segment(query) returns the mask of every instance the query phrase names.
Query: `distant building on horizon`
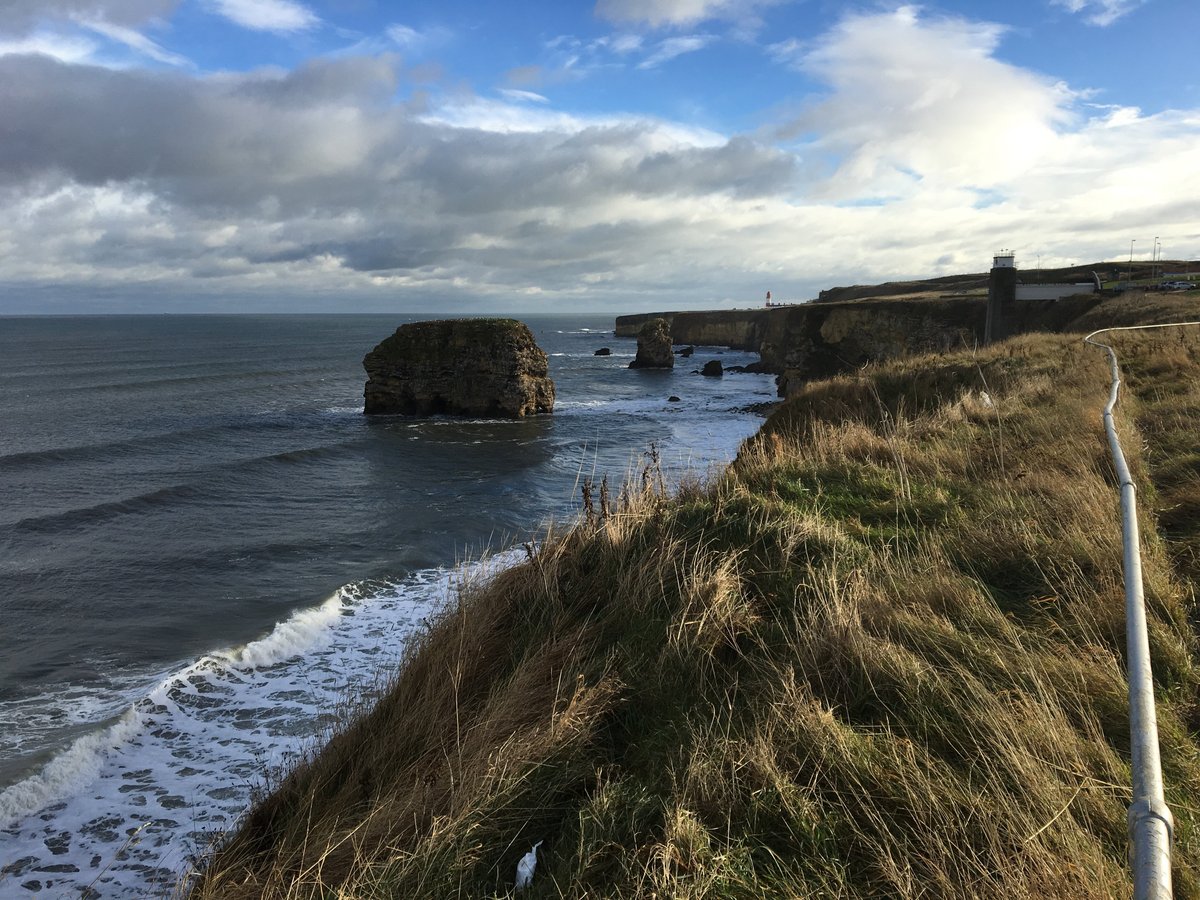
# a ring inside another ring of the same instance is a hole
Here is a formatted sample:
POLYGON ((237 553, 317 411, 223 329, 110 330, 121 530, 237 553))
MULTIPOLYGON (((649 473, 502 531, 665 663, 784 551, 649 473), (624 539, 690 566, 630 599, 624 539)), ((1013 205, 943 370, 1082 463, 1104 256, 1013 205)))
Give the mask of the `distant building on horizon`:
POLYGON ((1075 283, 1044 283, 1024 284, 1020 282, 1015 264, 1015 254, 1010 250, 1002 250, 993 255, 993 265, 989 275, 987 310, 985 322, 985 344, 1002 339, 1010 334, 1013 305, 1018 301, 1054 301, 1069 296, 1094 293, 1100 289, 1098 277, 1089 282, 1075 283))

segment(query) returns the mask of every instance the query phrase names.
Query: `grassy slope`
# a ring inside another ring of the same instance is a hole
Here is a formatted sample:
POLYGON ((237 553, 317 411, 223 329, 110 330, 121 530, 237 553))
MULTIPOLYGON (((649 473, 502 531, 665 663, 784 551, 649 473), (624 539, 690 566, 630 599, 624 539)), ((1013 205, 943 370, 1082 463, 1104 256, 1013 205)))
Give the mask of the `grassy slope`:
MULTIPOLYGON (((197 897, 490 896, 510 891, 516 863, 534 841, 545 840, 531 896, 1126 897, 1125 816, 1129 780, 1117 494, 1098 417, 1108 381, 1104 356, 1072 336, 1029 336, 977 353, 914 358, 809 386, 777 411, 718 481, 665 497, 649 471, 641 488, 567 532, 551 535, 527 563, 474 587, 412 649, 390 693, 284 781, 213 858, 197 897)), ((1195 424, 1200 407, 1200 336, 1194 333, 1118 338, 1142 431, 1125 418, 1126 451, 1164 528, 1145 515, 1145 570, 1169 802, 1176 815, 1177 896, 1200 896, 1197 649, 1192 626, 1200 483, 1195 424)), ((1128 299, 1092 315, 1121 316, 1128 299)))

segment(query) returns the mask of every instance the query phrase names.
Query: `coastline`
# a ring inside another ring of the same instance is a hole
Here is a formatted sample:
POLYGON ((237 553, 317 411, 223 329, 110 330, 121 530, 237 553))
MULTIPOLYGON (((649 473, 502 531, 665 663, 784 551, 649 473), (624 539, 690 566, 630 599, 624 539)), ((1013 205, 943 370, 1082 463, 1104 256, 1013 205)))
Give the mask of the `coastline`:
MULTIPOLYGON (((656 441, 671 480, 706 469, 709 457, 727 460, 759 420, 736 410, 773 392, 762 375, 715 382, 678 374, 685 405, 667 404, 665 380, 625 372, 632 350, 622 340, 609 359, 592 357, 597 342, 610 339, 600 320, 539 319, 567 388, 559 414, 522 423, 451 419, 363 421, 357 346, 377 338, 387 320, 370 317, 349 323, 350 340, 331 343, 330 320, 287 319, 288 330, 313 327, 321 344, 349 344, 352 367, 331 358, 327 368, 347 385, 298 375, 318 391, 299 413, 271 410, 280 392, 257 375, 262 408, 249 411, 241 382, 224 375, 196 382, 229 393, 229 414, 218 418, 208 394, 201 395, 198 428, 174 404, 165 434, 116 434, 94 449, 83 439, 63 461, 54 447, 31 446, 12 466, 69 485, 77 479, 56 473, 78 461, 87 467, 128 466, 134 499, 94 525, 86 507, 71 531, 96 570, 106 533, 193 512, 203 532, 202 502, 214 491, 221 519, 213 554, 184 549, 189 557, 225 559, 226 546, 250 564, 263 558, 251 551, 259 532, 268 551, 282 544, 280 526, 314 529, 313 566, 353 573, 310 597, 278 577, 281 572, 305 588, 291 551, 259 580, 271 606, 238 596, 213 629, 231 619, 231 637, 197 636, 194 656, 173 644, 125 684, 87 683, 99 701, 72 685, 30 686, 27 699, 3 707, 14 754, 31 751, 0 810, 30 813, 0 824, 0 887, 57 892, 96 883, 106 896, 142 896, 172 882, 179 867, 237 821, 250 802, 252 786, 269 780, 280 764, 295 762, 328 728, 330 711, 346 703, 345 689, 371 688, 399 654, 406 634, 430 615, 459 573, 457 560, 478 557, 481 548, 525 542, 543 519, 562 520, 577 510, 579 474, 602 469, 618 480, 645 439, 656 441), (197 486, 140 501, 142 479, 160 469, 186 471, 175 450, 196 445, 197 486), (230 519, 230 506, 246 489, 271 501, 269 510, 246 507, 256 526, 245 530, 230 519), (35 704, 45 712, 45 734, 20 727, 35 704), (360 511, 395 509, 375 530, 360 511), (363 486, 338 508, 327 501, 356 485, 363 486), (348 552, 330 552, 330 540, 343 532, 348 552), (222 484, 209 487, 212 464, 221 463, 222 484), (75 730, 61 737, 64 715, 75 730), (415 519, 409 497, 424 505, 415 519)), ((223 325, 220 318, 147 317, 134 323, 155 335, 184 325, 207 336, 223 325)), ((237 579, 226 570, 195 577, 197 604, 237 579)), ((122 576, 112 586, 121 603, 108 618, 139 608, 135 585, 122 576)), ((56 534, 40 522, 14 549, 36 550, 56 534)), ((127 319, 97 334, 91 319, 81 329, 87 340, 114 344, 127 319)), ((180 605, 179 627, 205 626, 204 606, 180 605)), ((162 366, 208 366, 213 361, 205 343, 192 359, 163 358, 162 366)), ((312 359, 285 341, 281 352, 310 369, 312 359)), ((146 592, 149 611, 172 612, 156 592, 146 592)), ((69 321, 51 322, 61 344, 69 321)), ((237 352, 257 371, 259 353, 237 352)), ((136 426, 169 417, 129 417, 136 426)), ((80 621, 101 606, 94 594, 80 621)))
MULTIPOLYGON (((265 799, 211 862, 195 896, 276 896, 275 889, 315 894, 330 887, 429 897, 508 890, 518 857, 542 840, 534 890, 549 894, 686 894, 702 884, 741 896, 798 893, 912 896, 938 883, 949 897, 969 882, 981 897, 1019 896, 1036 884, 1051 895, 1107 896, 1126 883, 1122 806, 1107 787, 1123 778, 1122 628, 1107 594, 1120 579, 1111 491, 1091 406, 1104 396, 1103 365, 1070 336, 1030 335, 990 348, 906 357, 799 387, 713 482, 666 494, 649 475, 622 502, 546 539, 528 561, 462 593, 458 605, 421 638, 388 696, 265 799), (356 842, 352 858, 332 822, 352 808, 356 842)), ((1194 635, 1188 624, 1188 571, 1176 568, 1163 543, 1150 543, 1146 566, 1157 593, 1154 615, 1160 685, 1200 683, 1194 635)), ((1180 829, 1188 831, 1200 791, 1195 741, 1185 724, 1189 690, 1164 693, 1160 714, 1180 829)), ((1130 347, 1131 391, 1152 390, 1156 361, 1169 351, 1184 373, 1200 367, 1200 347, 1145 340, 1130 347)), ((1200 887, 1196 860, 1186 844, 1177 854, 1177 886, 1185 893, 1200 887)), ((1139 423, 1164 446, 1173 445, 1167 418, 1159 412, 1139 423)), ((1089 316, 1119 318, 1135 307, 1116 300, 1089 316)), ((1169 460, 1134 463, 1164 478, 1169 460)))

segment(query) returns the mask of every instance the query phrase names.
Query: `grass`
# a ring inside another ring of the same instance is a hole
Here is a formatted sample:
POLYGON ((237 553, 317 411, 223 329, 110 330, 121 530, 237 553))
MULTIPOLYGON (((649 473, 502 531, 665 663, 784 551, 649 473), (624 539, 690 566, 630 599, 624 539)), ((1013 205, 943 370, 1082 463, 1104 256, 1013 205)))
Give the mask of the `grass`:
MULTIPOLYGON (((517 861, 535 841, 545 840, 529 897, 1108 897, 1129 895, 1125 827, 1129 772, 1118 496, 1098 414, 1108 391, 1105 356, 1073 335, 1020 337, 976 353, 913 357, 807 386, 774 414, 720 478, 667 495, 652 473, 566 530, 549 533, 523 564, 461 589, 459 602, 411 646, 390 690, 266 797, 209 860, 194 897, 484 897, 510 894, 517 861)), ((1200 896, 1197 838, 1200 793, 1194 593, 1197 552, 1195 421, 1200 335, 1189 335, 1121 336, 1118 347, 1131 389, 1121 426, 1135 476, 1145 483, 1144 564, 1168 798, 1176 817, 1176 895, 1200 896)))

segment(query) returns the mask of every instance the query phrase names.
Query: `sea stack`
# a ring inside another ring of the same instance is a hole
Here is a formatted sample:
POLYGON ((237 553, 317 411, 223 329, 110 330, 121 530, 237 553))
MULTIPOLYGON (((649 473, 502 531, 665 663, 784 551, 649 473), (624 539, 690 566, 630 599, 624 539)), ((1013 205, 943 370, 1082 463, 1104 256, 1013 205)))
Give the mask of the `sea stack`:
POLYGON ((515 418, 553 411, 555 387, 548 375, 548 360, 526 325, 514 319, 429 320, 403 325, 366 355, 363 364, 368 376, 364 392, 365 414, 446 415, 515 418))
POLYGON ((648 320, 641 328, 637 336, 637 353, 635 359, 629 364, 629 368, 674 368, 674 358, 670 328, 666 320, 662 318, 648 320))

